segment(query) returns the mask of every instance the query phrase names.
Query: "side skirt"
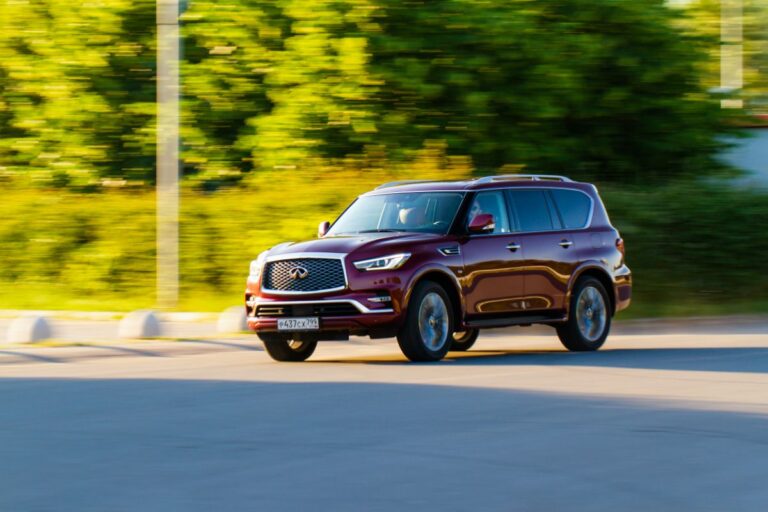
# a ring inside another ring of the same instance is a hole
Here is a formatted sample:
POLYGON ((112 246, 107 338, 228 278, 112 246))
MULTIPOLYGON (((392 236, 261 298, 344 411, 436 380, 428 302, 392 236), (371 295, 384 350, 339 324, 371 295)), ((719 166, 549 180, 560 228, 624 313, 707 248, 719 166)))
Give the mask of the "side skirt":
POLYGON ((471 328, 484 328, 503 327, 520 325, 541 324, 547 324, 563 322, 567 320, 567 315, 561 311, 556 312, 536 313, 517 313, 509 314, 505 316, 495 315, 489 317, 482 315, 473 315, 467 318, 466 325, 471 328))

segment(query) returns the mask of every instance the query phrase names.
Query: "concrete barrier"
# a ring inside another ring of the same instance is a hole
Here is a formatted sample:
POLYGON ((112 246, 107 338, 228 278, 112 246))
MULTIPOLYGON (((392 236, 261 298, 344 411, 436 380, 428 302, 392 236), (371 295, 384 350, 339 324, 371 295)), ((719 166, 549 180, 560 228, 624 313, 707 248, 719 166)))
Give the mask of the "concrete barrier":
POLYGON ((247 330, 247 326, 245 310, 244 306, 233 306, 225 310, 219 315, 217 325, 217 331, 220 333, 233 333, 245 331, 247 330))
POLYGON ((118 329, 118 337, 126 339, 156 338, 161 335, 162 331, 161 325, 155 313, 150 310, 139 310, 131 312, 120 321, 118 329))
POLYGON ((9 343, 31 343, 47 339, 52 337, 52 329, 50 323, 45 317, 36 315, 24 316, 14 319, 8 329, 6 338, 9 343))

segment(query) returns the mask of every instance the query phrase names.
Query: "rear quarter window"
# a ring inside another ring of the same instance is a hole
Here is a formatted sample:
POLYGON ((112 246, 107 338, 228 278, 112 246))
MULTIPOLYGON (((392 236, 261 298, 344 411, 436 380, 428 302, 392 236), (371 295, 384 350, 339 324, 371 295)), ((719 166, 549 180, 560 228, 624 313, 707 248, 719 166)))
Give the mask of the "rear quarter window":
POLYGON ((558 209, 563 222, 566 229, 576 229, 586 227, 591 207, 591 200, 586 194, 572 190, 567 190, 551 189, 550 191, 558 209))

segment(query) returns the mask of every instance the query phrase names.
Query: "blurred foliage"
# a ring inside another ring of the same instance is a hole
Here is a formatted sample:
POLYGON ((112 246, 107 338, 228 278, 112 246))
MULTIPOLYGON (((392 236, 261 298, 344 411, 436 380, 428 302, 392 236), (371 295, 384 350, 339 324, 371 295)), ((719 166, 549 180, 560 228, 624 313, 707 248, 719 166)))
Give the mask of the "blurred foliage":
POLYGON ((655 189, 599 187, 613 224, 620 230, 626 243, 628 264, 633 271, 635 305, 640 307, 634 313, 663 314, 669 311, 691 314, 744 312, 744 304, 752 304, 751 310, 768 311, 768 273, 764 272, 765 255, 768 251, 768 240, 763 227, 768 224, 768 191, 751 190, 714 183, 677 183, 655 189))
POLYGON ((154 295, 155 242, 154 233, 154 195, 147 193, 136 194, 120 193, 86 195, 67 192, 39 191, 33 194, 24 189, 5 187, 0 207, 0 307, 10 307, 52 309, 75 308, 101 309, 113 305, 143 300, 154 295))
MULTIPOLYGON (((627 260, 634 273, 635 298, 629 316, 676 314, 730 313, 768 311, 768 274, 762 271, 768 249, 768 239, 761 230, 768 224, 768 194, 710 184, 693 185, 676 183, 651 191, 605 184, 599 187, 612 219, 626 241, 627 260)), ((121 310, 154 306, 154 195, 149 192, 89 194, 44 191, 33 194, 11 189, 0 206, 0 307, 121 310)), ((314 238, 318 222, 335 218, 355 196, 386 180, 391 172, 373 168, 360 171, 350 167, 288 173, 277 171, 263 173, 247 187, 232 187, 213 194, 189 190, 183 194, 181 234, 182 310, 220 310, 241 300, 249 261, 261 251, 279 242, 314 238), (336 179, 320 179, 332 170, 336 179), (290 190, 291 202, 283 200, 290 190)), ((441 167, 429 163, 441 159, 438 148, 416 165, 417 172, 426 178, 455 178, 468 172, 462 164, 443 158, 441 167)), ((412 169, 404 167, 394 177, 407 177, 412 169)))
MULTIPOLYGON (((133 190, 118 189, 99 194, 49 190, 30 191, 27 187, 7 186, 0 204, 0 308, 123 310, 153 306, 155 302, 155 195, 140 188, 133 190)), ((349 161, 346 166, 322 167, 319 163, 308 170, 291 172, 273 171, 255 174, 246 186, 232 187, 212 193, 186 188, 181 197, 180 247, 182 288, 180 309, 215 310, 231 305, 241 299, 250 260, 264 250, 282 241, 307 239, 315 236, 318 224, 339 214, 354 197, 390 179, 406 178, 415 173, 425 179, 459 179, 470 174, 467 158, 445 156, 443 146, 434 145, 418 152, 407 166, 383 169, 370 159, 349 161)))
MULTIPOLYGON (((753 231, 767 222, 767 196, 684 179, 727 171, 715 159, 738 113, 723 110, 707 90, 718 83, 717 1, 683 1, 671 9, 664 0, 511 0, 503 3, 478 0, 193 0, 183 16, 182 109, 182 309, 216 309, 238 302, 249 259, 279 241, 313 237, 317 223, 338 214, 357 194, 393 178, 460 178, 499 171, 550 172, 600 182, 613 219, 626 238, 639 301, 631 311, 661 312, 688 299, 697 307, 765 303, 766 274, 760 272, 767 237, 753 231)), ((147 185, 155 181, 155 1, 0 0, 0 181, 4 188, 0 209, 0 307, 127 309, 154 304, 155 198, 147 185)), ((746 99, 756 105, 766 89, 765 33, 758 28, 763 7, 758 0, 745 0, 746 99)))
MULTIPOLYGON (((727 131, 718 102, 710 97, 701 76, 710 60, 711 41, 696 34, 683 10, 669 8, 663 0, 512 0, 504 3, 479 0, 193 0, 183 16, 183 165, 189 181, 207 190, 234 183, 253 171, 299 169, 321 160, 327 166, 349 158, 375 158, 394 163, 412 161, 415 152, 437 141, 452 155, 470 158, 477 173, 488 173, 509 165, 606 181, 657 182, 678 176, 716 172, 720 167, 712 157, 721 148, 717 135, 727 131)), ((56 0, 0 1, 0 176, 19 176, 47 186, 72 186, 84 191, 101 183, 154 181, 155 45, 153 0, 106 0, 96 3, 56 0)))
POLYGON ((36 0, 26 1, 0 0, 0 173, 4 175, 20 173, 34 183, 57 186, 94 184, 100 178, 116 176, 134 179, 145 179, 154 162, 154 52, 153 48, 154 0, 106 0, 99 2, 66 2, 58 0, 36 0))
POLYGON ((707 43, 709 58, 700 62, 702 73, 702 82, 707 89, 720 87, 721 83, 720 63, 721 51, 721 17, 724 8, 726 16, 736 16, 740 13, 743 41, 742 53, 743 57, 743 89, 732 93, 729 97, 743 100, 746 108, 751 111, 764 114, 768 113, 768 3, 764 0, 727 0, 727 4, 720 0, 693 0, 680 2, 680 7, 684 9, 687 16, 681 19, 683 29, 702 37, 707 43))

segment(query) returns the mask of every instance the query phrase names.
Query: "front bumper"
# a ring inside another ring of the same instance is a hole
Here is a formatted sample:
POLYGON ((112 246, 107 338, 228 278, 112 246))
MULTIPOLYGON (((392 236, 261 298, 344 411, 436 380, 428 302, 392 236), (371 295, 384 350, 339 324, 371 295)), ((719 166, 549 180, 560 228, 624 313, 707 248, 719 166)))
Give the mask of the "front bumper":
POLYGON ((372 337, 388 337, 393 336, 400 324, 400 313, 391 303, 369 301, 374 296, 367 294, 363 296, 358 295, 338 296, 317 299, 270 298, 256 295, 246 296, 247 325, 249 329, 258 332, 276 332, 279 318, 318 316, 320 325, 319 333, 329 332, 359 335, 368 335, 372 337))

